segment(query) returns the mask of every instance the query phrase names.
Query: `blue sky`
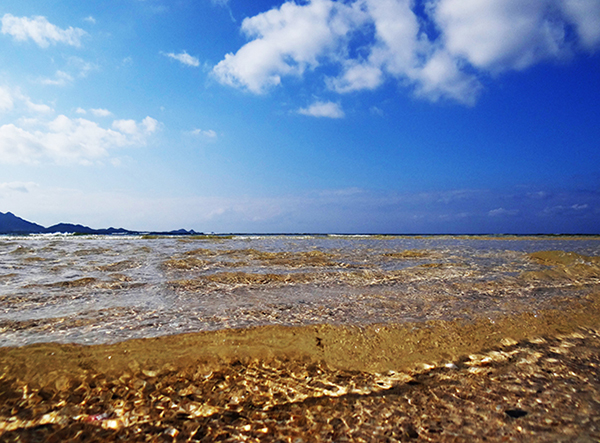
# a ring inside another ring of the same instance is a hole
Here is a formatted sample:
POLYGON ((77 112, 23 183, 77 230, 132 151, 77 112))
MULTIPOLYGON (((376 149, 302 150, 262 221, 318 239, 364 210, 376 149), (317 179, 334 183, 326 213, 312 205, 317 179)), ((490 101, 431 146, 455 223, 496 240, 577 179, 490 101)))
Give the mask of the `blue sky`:
POLYGON ((305 1, 177 0, 29 1, 3 0, 0 10, 0 210, 46 225, 63 222, 153 230, 184 228, 207 232, 481 233, 599 233, 600 220, 600 0, 426 0, 319 0, 305 1))

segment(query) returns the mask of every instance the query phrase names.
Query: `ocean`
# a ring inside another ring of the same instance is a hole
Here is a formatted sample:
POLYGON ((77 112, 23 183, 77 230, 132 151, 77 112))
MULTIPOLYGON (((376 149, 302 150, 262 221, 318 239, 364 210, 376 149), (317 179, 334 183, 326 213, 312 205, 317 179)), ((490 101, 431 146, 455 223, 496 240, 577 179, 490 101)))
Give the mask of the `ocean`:
POLYGON ((542 270, 545 266, 527 255, 534 252, 552 250, 568 251, 587 256, 600 256, 600 240, 596 237, 491 237, 335 235, 211 236, 154 237, 134 236, 78 236, 60 235, 0 236, 0 346, 19 346, 39 342, 97 344, 179 333, 265 325, 352 324, 397 323, 459 318, 492 317, 543 308, 550 298, 558 293, 556 281, 535 285, 532 280, 519 279, 520 274, 542 270))

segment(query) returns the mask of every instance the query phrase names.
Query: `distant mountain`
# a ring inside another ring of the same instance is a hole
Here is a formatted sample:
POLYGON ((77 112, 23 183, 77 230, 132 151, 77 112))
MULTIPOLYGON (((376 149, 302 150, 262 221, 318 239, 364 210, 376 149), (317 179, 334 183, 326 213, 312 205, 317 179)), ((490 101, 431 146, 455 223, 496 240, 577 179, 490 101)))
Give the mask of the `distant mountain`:
POLYGON ((37 233, 66 233, 107 235, 120 234, 143 234, 166 235, 191 235, 200 234, 194 231, 182 229, 166 232, 147 232, 133 231, 121 228, 95 229, 78 224, 64 223, 60 223, 46 228, 40 225, 25 220, 9 212, 5 213, 0 213, 0 234, 28 234, 37 233))
POLYGON ((90 234, 94 234, 96 230, 89 227, 78 224, 60 223, 55 225, 45 228, 45 233, 64 233, 66 232, 71 233, 90 234))
POLYGON ((9 234, 41 233, 45 232, 45 228, 42 226, 25 220, 12 214, 11 212, 3 213, 0 212, 0 233, 9 234))

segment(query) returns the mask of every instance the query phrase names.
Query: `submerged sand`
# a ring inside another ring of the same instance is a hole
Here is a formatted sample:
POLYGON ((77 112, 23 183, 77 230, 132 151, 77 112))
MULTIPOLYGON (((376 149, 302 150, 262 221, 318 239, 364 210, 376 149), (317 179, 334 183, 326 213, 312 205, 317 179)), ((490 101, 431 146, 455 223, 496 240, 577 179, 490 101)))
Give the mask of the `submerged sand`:
POLYGON ((600 441, 600 322, 599 259, 555 251, 531 254, 531 258, 549 267, 520 277, 527 281, 560 282, 564 297, 553 297, 546 309, 492 318, 358 326, 329 325, 252 327, 133 340, 108 345, 88 346, 46 343, 14 348, 0 348, 0 441, 281 441, 286 442, 351 441, 600 441))

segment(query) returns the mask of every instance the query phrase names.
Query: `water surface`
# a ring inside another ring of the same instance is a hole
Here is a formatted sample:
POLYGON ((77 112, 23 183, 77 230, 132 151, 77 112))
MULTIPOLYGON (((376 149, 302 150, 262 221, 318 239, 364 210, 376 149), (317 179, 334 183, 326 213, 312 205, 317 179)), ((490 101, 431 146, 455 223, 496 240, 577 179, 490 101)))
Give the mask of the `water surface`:
POLYGON ((594 257, 600 255, 600 240, 596 237, 465 237, 443 236, 416 237, 390 236, 269 236, 185 237, 33 235, 0 237, 0 346, 18 346, 38 342, 110 343, 128 339, 190 332, 275 324, 283 325, 400 323, 487 317, 492 321, 501 315, 531 312, 547 307, 558 297, 578 297, 586 294, 596 282, 593 276, 576 282, 568 281, 527 279, 522 276, 547 269, 547 265, 531 259, 528 254, 538 251, 561 250, 594 257))

